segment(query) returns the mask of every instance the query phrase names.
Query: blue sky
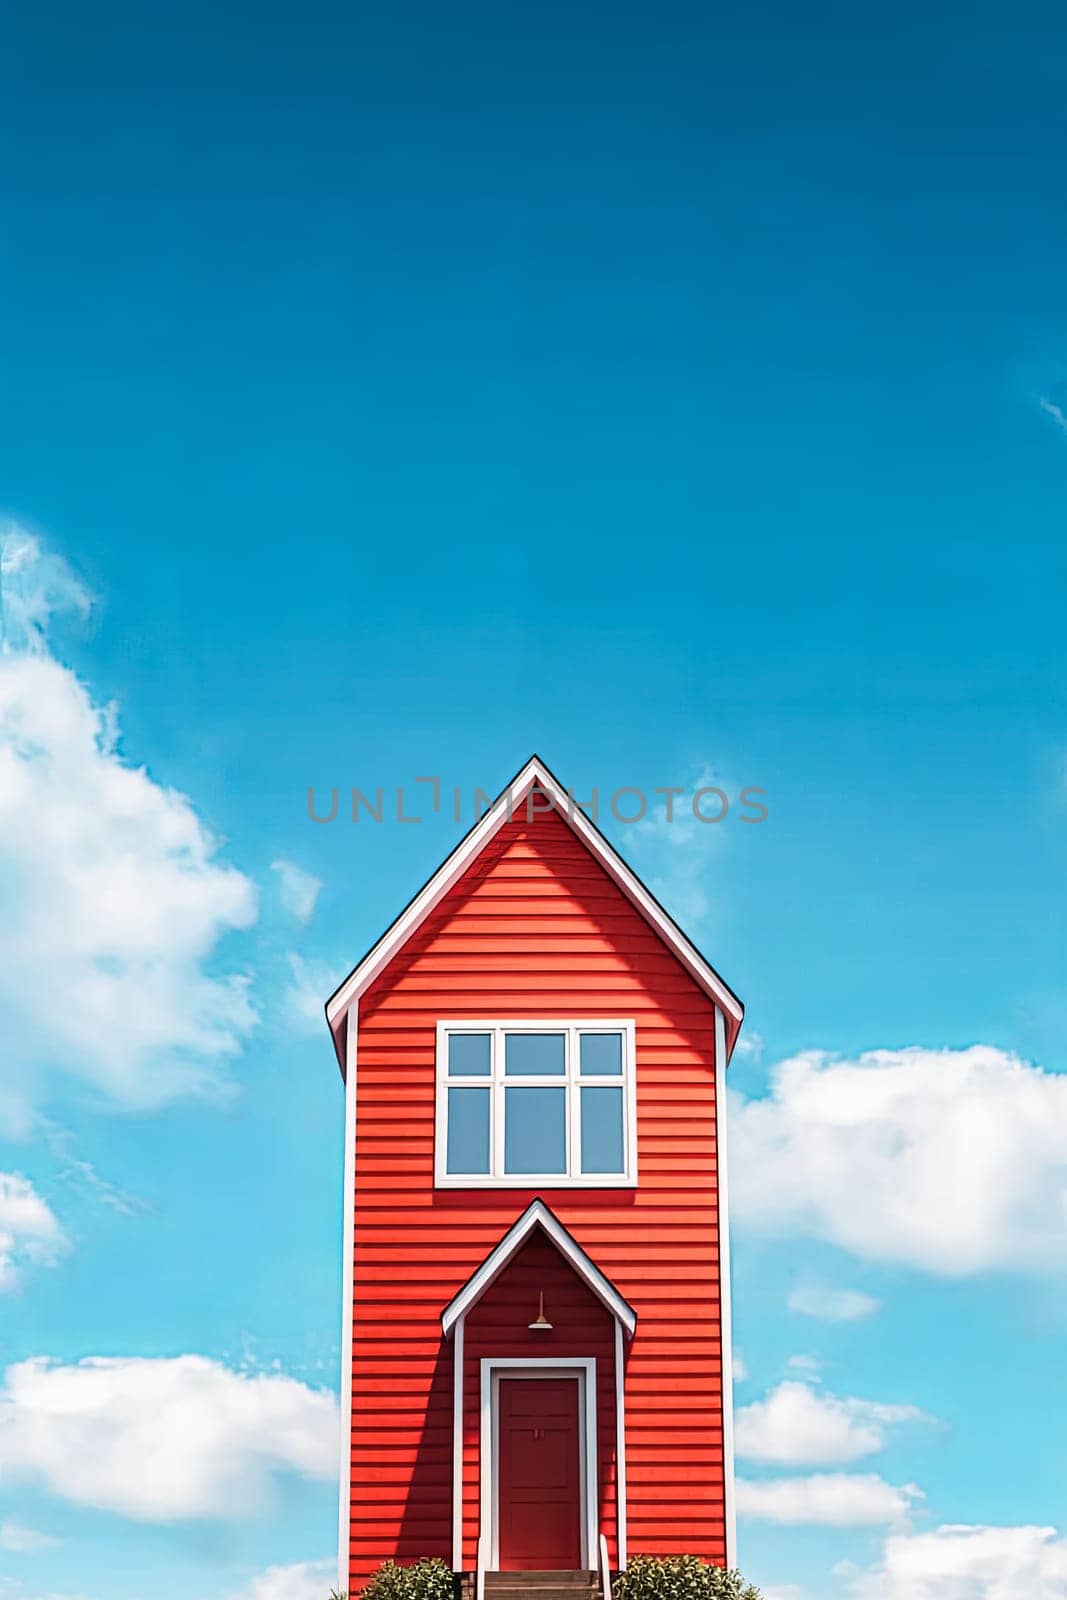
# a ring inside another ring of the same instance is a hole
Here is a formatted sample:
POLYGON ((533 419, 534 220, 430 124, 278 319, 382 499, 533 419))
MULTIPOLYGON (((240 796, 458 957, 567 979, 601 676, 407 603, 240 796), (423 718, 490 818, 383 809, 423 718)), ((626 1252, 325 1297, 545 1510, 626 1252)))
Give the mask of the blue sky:
POLYGON ((578 793, 708 781, 767 790, 766 823, 604 825, 748 1003, 748 1048, 735 1059, 735 1264, 743 1566, 775 1596, 926 1600, 933 1570, 953 1574, 952 1600, 985 1600, 1008 1567, 1038 1600, 1067 1594, 1064 1412, 1067 753, 1063 632, 1067 417, 1062 180, 1067 29, 1051 6, 762 9, 752 22, 718 8, 243 8, 42 7, 9 23, 2 64, 0 447, 5 643, 0 669, 0 1347, 0 1595, 5 1600, 324 1600, 336 1529, 332 1434, 339 1332, 341 1085, 315 1007, 460 835, 448 811, 411 826, 309 822, 308 786, 416 791, 416 776, 495 791, 535 748, 578 793), (166 1417, 183 1450, 148 1470, 136 1430, 144 1415, 166 1417))

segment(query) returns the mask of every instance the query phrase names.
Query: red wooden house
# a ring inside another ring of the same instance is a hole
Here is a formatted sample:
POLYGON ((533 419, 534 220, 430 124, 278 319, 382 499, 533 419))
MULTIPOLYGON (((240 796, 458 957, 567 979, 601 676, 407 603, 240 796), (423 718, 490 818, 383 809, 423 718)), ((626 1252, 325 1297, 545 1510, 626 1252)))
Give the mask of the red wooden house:
POLYGON ((629 1553, 694 1553, 718 1564, 734 1563, 729 1273, 723 1121, 725 1068, 742 1020, 741 1004, 539 759, 528 763, 326 1005, 345 1084, 345 1296, 339 1586, 355 1593, 382 1560, 442 1556, 457 1573, 621 1570, 629 1553))

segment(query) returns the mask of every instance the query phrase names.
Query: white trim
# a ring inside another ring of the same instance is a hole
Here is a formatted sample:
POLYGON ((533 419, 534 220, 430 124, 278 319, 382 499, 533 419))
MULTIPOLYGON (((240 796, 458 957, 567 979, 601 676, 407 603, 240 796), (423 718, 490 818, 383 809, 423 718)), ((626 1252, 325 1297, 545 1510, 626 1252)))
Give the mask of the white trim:
POLYGON ((590 1289, 631 1337, 636 1329, 637 1314, 540 1198, 531 1203, 445 1308, 441 1318, 443 1336, 447 1338, 457 1323, 480 1298, 536 1227, 540 1227, 590 1289))
POLYGON ((500 1375, 544 1379, 574 1375, 579 1385, 579 1422, 580 1478, 584 1489, 580 1520, 583 1569, 590 1569, 596 1566, 597 1537, 599 1532, 597 1467, 598 1445, 595 1358, 517 1358, 482 1357, 480 1364, 481 1384, 480 1489, 480 1537, 488 1539, 488 1570, 497 1571, 499 1564, 497 1500, 499 1487, 496 1460, 498 1452, 498 1388, 500 1375))
POLYGON ((486 1541, 480 1533, 477 1543, 475 1580, 475 1600, 485 1600, 485 1582, 487 1557, 486 1552, 486 1541))
POLYGON ((599 1536, 599 1568, 602 1600, 612 1600, 612 1591, 608 1558, 608 1549, 606 1537, 602 1532, 599 1536))
POLYGON ((356 1147, 356 1065, 358 1022, 358 1002, 350 1008, 347 1016, 344 1154, 343 1236, 341 1369, 341 1421, 338 1532, 338 1591, 345 1594, 349 1585, 351 1486, 351 1445, 352 1379, 354 1293, 354 1214, 356 1147))
POLYGON ((626 1441, 624 1387, 624 1347, 621 1323, 616 1319, 614 1326, 614 1347, 616 1414, 616 1498, 617 1520, 617 1563, 619 1572, 627 1568, 627 1498, 626 1441))
POLYGON ((453 1351, 453 1427, 452 1516, 453 1572, 462 1571, 463 1533, 464 1380, 464 1347, 465 1317, 461 1315, 456 1324, 453 1351))
POLYGON ((719 1244, 720 1305, 720 1331, 724 1476, 724 1507, 726 1564, 729 1569, 736 1567, 736 1514, 735 1510, 731 1274, 728 1179, 726 1077, 727 1055, 725 1020, 720 1008, 715 1008, 715 1097, 717 1188, 717 1216, 719 1244))
POLYGON ((631 1188, 637 1186, 636 1069, 635 1019, 595 1017, 548 1019, 540 1018, 459 1018, 438 1020, 436 1027, 435 1154, 435 1188, 505 1188, 631 1188), (566 1090, 567 1173, 505 1174, 504 1169, 504 1092, 507 1087, 566 1090), (623 1147, 624 1169, 621 1173, 580 1173, 581 1088, 621 1088, 623 1093, 623 1147), (490 1092, 490 1174, 451 1174, 447 1172, 447 1135, 448 1093, 450 1089, 490 1092), (506 1077, 504 1035, 518 1033, 561 1033, 566 1037, 564 1075, 506 1077), (469 1033, 490 1034, 490 1073, 485 1076, 471 1075, 448 1077, 448 1040, 452 1035, 469 1033), (586 1033, 619 1033, 622 1037, 621 1075, 580 1075, 580 1035, 586 1033))
POLYGON ((733 1019, 735 1035, 743 1020, 743 1006, 599 831, 588 821, 581 807, 534 755, 490 807, 403 912, 327 1002, 326 1015, 332 1030, 348 1006, 359 997, 409 938, 505 822, 511 818, 535 786, 545 795, 554 811, 562 817, 710 997, 733 1019))

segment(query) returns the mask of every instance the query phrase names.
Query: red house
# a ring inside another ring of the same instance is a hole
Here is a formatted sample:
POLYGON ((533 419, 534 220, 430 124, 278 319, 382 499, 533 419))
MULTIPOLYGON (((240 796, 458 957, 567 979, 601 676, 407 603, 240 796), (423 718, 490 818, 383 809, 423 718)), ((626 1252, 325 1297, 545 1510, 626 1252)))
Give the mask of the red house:
POLYGON ((725 1068, 742 1022, 743 1006, 538 758, 532 758, 331 998, 326 1009, 345 1083, 345 1295, 339 1587, 355 1593, 382 1560, 440 1556, 465 1577, 516 1571, 588 1573, 626 1568, 628 1553, 694 1553, 715 1563, 733 1565, 731 1361, 724 1113, 725 1068))

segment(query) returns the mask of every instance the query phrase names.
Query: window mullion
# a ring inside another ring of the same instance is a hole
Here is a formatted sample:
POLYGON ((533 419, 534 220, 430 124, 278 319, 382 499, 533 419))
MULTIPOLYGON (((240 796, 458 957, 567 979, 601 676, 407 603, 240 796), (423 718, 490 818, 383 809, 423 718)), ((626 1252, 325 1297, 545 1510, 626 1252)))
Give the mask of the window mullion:
POLYGON ((499 1178, 504 1175, 504 1134, 505 1096, 503 1084, 504 1074, 504 1031, 500 1026, 493 1029, 491 1108, 492 1166, 493 1177, 499 1178))
POLYGON ((580 1175, 580 1090, 578 1086, 580 1073, 580 1054, 577 1028, 573 1026, 568 1028, 566 1073, 567 1083, 568 1174, 571 1179, 580 1175))

